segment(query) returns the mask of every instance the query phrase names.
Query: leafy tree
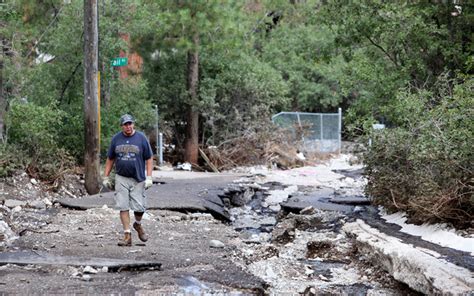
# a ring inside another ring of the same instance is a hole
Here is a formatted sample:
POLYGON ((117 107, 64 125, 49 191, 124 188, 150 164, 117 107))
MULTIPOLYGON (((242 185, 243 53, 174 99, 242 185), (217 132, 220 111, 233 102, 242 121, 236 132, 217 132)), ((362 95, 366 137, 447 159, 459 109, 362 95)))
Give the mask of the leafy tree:
MULTIPOLYGON (((28 17, 29 22, 24 22, 22 0, 7 5, 9 18, 5 19, 4 36, 16 36, 6 44, 17 50, 4 61, 4 100, 20 100, 46 108, 54 107, 64 112, 61 117, 63 127, 54 131, 61 140, 56 142, 58 146, 64 148, 81 163, 84 149, 83 130, 83 46, 82 41, 83 3, 79 1, 50 1, 48 13, 44 13, 45 6, 28 8, 28 11, 39 11, 39 14, 35 13, 35 17, 42 18, 33 23, 34 18, 28 17), (35 44, 33 51, 30 44, 35 44)), ((124 4, 128 7, 136 5, 137 1, 124 1, 120 3, 113 1, 100 1, 99 12, 99 35, 100 40, 99 61, 101 70, 103 96, 109 99, 102 109, 102 138, 105 145, 118 128, 118 119, 122 113, 133 112, 136 117, 141 118, 139 126, 147 126, 154 121, 150 114, 151 110, 147 94, 143 82, 135 77, 128 79, 119 79, 115 69, 110 68, 110 59, 116 57, 120 50, 128 51, 128 44, 121 38, 120 31, 130 19, 129 14, 134 11, 122 8, 124 4), (130 101, 133 97, 135 104, 128 104, 131 108, 121 110, 112 106, 124 106, 121 101, 130 101), (103 126, 111 122, 113 127, 103 126)), ((36 5, 35 1, 24 1, 29 5, 36 5)), ((103 153, 107 147, 101 146, 103 153)))
POLYGON ((450 78, 458 71, 468 70, 463 63, 472 53, 472 36, 466 33, 474 24, 472 20, 473 6, 467 3, 456 5, 451 2, 435 3, 415 2, 411 3, 389 2, 377 2, 360 0, 349 3, 335 2, 328 2, 321 6, 320 16, 335 32, 337 46, 341 48, 341 54, 348 63, 345 71, 341 73, 339 80, 341 87, 351 98, 351 109, 347 119, 354 122, 371 118, 390 122, 396 120, 392 113, 394 100, 399 89, 409 85, 415 88, 435 89, 438 76, 447 71, 450 78), (462 13, 458 13, 458 9, 462 9, 462 13))
MULTIPOLYGON (((138 34, 142 49, 147 49, 148 53, 142 52, 145 59, 153 70, 146 70, 151 76, 154 71, 168 70, 158 73, 160 81, 167 83, 156 87, 159 102, 166 103, 159 109, 180 112, 174 116, 179 116, 186 125, 184 147, 185 145, 185 160, 196 163, 198 155, 199 117, 205 105, 204 99, 209 99, 209 95, 212 90, 201 88, 200 83, 206 78, 200 73, 206 66, 202 65, 202 56, 211 57, 210 51, 215 53, 229 46, 232 53, 235 47, 238 47, 245 34, 245 22, 238 22, 242 17, 238 1, 230 1, 226 2, 218 1, 162 1, 158 3, 147 1, 142 10, 138 10, 139 18, 144 22, 136 24, 134 32, 138 34), (169 68, 178 67, 182 72, 169 68), (163 94, 169 95, 164 99, 163 94)), ((216 74, 207 72, 212 75, 216 74)))
POLYGON ((278 26, 270 32, 262 42, 260 51, 262 60, 271 65, 280 72, 281 77, 289 84, 289 96, 293 99, 291 108, 295 111, 315 112, 328 110, 337 106, 342 102, 343 96, 333 72, 333 66, 338 64, 332 61, 332 56, 334 52, 333 34, 324 26, 319 26, 309 23, 296 24, 290 21, 285 21, 285 16, 278 26))

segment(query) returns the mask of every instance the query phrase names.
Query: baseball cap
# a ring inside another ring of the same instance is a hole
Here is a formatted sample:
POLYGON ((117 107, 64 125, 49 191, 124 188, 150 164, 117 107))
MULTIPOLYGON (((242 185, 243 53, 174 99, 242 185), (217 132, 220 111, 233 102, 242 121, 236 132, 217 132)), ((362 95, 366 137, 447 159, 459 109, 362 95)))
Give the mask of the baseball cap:
POLYGON ((134 123, 135 121, 134 117, 128 114, 125 114, 121 116, 120 121, 120 125, 124 125, 124 124, 129 122, 134 123))

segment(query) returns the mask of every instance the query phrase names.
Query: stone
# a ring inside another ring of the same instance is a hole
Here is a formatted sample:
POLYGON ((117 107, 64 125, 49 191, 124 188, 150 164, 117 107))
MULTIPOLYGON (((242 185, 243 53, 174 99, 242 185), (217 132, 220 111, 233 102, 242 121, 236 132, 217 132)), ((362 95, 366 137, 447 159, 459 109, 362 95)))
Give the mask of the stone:
POLYGON ((295 237, 295 221, 292 219, 288 219, 290 220, 285 220, 281 223, 280 223, 273 229, 272 234, 272 241, 284 244, 293 241, 295 237))
POLYGON ((98 273, 98 271, 92 267, 90 266, 86 266, 85 268, 84 266, 83 273, 90 274, 94 274, 98 273))
POLYGON ((46 206, 43 201, 39 200, 36 200, 28 202, 29 207, 36 209, 45 209, 46 207, 46 206))
POLYGON ((209 245, 210 243, 210 247, 215 248, 224 248, 225 246, 225 244, 218 240, 210 240, 209 245))
POLYGON ((18 206, 22 207, 26 206, 26 202, 18 200, 11 199, 7 199, 6 201, 5 199, 4 205, 9 208, 14 208, 18 206))
POLYGON ((281 206, 279 205, 273 205, 268 208, 271 210, 271 211, 276 213, 280 211, 281 210, 281 206))
POLYGON ((310 206, 306 207, 300 211, 300 214, 306 215, 310 215, 315 213, 315 208, 314 210, 313 206, 310 206))

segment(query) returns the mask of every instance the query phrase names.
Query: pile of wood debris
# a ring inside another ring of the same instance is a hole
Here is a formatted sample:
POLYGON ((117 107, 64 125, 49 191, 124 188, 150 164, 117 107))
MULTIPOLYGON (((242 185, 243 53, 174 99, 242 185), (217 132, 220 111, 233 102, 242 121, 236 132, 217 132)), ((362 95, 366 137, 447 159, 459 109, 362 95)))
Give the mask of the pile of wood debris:
POLYGON ((285 169, 313 164, 322 159, 329 156, 316 153, 307 154, 303 155, 300 151, 301 143, 295 141, 289 136, 277 131, 259 132, 248 131, 241 136, 226 141, 217 146, 210 146, 200 151, 207 167, 214 171, 219 171, 226 170, 240 166, 261 165, 276 166, 280 168, 285 169))

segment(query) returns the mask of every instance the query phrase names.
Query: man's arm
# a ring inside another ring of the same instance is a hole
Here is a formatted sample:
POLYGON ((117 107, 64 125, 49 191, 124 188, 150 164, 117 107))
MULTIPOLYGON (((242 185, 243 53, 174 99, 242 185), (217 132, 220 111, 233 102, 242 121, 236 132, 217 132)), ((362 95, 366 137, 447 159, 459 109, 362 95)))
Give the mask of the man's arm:
POLYGON ((152 176, 153 162, 153 157, 150 157, 150 158, 146 160, 146 176, 152 176))
POLYGON ((113 159, 107 158, 105 166, 104 176, 107 177, 109 176, 115 161, 115 159, 113 159))

